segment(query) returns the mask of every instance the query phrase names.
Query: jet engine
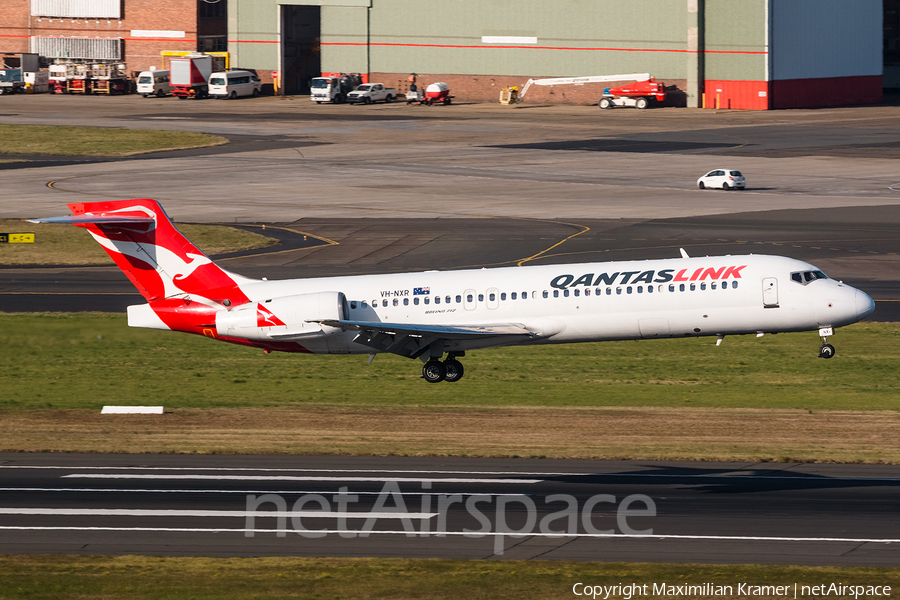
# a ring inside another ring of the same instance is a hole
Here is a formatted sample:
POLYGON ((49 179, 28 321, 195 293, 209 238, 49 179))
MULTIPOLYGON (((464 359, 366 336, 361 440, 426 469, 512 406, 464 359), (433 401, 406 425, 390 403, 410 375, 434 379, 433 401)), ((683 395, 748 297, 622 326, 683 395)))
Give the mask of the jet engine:
POLYGON ((216 312, 216 334, 225 337, 233 337, 255 340, 303 341, 325 338, 342 333, 340 329, 311 322, 325 319, 336 320, 346 319, 349 312, 348 304, 344 294, 340 292, 318 292, 254 301, 216 312))

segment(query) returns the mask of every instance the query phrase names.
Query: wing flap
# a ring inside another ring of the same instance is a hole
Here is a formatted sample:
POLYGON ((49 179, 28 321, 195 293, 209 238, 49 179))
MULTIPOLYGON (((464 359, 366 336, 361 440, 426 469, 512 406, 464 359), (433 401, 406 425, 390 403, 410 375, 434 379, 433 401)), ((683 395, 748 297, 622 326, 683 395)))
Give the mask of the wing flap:
POLYGON ((406 323, 395 323, 337 320, 323 320, 314 322, 348 331, 355 331, 376 332, 391 335, 416 335, 434 338, 451 339, 469 339, 504 335, 536 337, 535 333, 522 324, 511 323, 497 324, 463 325, 441 325, 406 323))

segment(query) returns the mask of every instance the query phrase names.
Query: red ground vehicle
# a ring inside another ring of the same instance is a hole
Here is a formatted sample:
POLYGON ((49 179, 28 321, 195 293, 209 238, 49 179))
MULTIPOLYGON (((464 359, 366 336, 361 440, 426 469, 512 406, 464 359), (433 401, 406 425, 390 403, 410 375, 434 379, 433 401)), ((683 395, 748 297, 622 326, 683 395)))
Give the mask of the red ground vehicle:
POLYGON ((213 71, 213 59, 211 55, 198 54, 172 58, 169 64, 171 93, 180 99, 192 98, 196 99, 208 97, 209 89, 208 80, 213 71))
POLYGON ((652 77, 644 81, 640 81, 615 88, 606 88, 602 97, 598 103, 600 108, 607 109, 616 106, 630 106, 645 110, 652 102, 665 102, 666 94, 663 84, 656 82, 652 77))
POLYGON ((417 103, 420 104, 425 104, 430 106, 436 103, 441 103, 445 105, 451 104, 453 96, 449 95, 449 86, 443 82, 437 82, 427 86, 424 95, 420 90, 408 92, 406 96, 407 104, 417 103))

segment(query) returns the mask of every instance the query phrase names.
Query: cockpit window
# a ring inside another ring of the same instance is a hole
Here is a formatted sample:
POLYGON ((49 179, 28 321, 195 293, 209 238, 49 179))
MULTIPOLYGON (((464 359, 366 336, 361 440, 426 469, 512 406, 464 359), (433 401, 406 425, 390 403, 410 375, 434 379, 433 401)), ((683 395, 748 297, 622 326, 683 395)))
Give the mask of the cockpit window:
POLYGON ((795 282, 805 285, 817 279, 827 279, 827 277, 821 270, 813 270, 815 271, 796 272, 791 274, 791 279, 795 282))

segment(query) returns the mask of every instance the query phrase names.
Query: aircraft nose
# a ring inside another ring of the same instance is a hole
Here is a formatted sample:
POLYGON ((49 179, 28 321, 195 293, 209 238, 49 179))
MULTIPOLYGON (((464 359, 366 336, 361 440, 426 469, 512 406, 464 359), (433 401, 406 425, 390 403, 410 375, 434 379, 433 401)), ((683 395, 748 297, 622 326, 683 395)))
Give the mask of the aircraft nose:
POLYGON ((859 319, 862 319, 873 313, 875 309, 875 304, 872 298, 865 293, 857 289, 855 296, 855 305, 857 313, 859 319))

